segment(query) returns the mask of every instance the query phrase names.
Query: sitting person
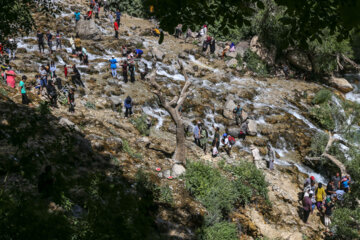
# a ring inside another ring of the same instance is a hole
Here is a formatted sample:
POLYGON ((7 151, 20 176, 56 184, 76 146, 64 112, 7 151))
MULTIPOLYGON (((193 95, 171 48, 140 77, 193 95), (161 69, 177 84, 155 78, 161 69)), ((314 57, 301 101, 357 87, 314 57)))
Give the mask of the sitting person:
POLYGON ((154 36, 159 37, 161 32, 160 31, 158 28, 154 28, 152 32, 153 32, 154 36))

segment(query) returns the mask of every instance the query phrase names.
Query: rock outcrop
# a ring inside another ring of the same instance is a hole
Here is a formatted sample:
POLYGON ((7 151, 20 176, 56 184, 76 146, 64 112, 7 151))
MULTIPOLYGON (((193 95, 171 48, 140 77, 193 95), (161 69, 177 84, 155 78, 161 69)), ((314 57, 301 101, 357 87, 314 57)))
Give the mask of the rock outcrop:
POLYGON ((259 40, 259 38, 258 36, 254 36, 251 41, 250 44, 250 50, 258 55, 266 64, 271 65, 271 66, 275 64, 276 51, 275 47, 271 49, 266 48, 259 40))
POLYGON ((93 19, 89 20, 85 20, 81 19, 76 25, 75 32, 76 30, 76 34, 78 34, 81 39, 92 40, 96 40, 96 41, 101 39, 101 32, 93 19))
POLYGON ((342 92, 345 93, 351 92, 354 88, 346 79, 342 78, 338 78, 333 76, 334 77, 331 77, 329 81, 330 85, 342 92))

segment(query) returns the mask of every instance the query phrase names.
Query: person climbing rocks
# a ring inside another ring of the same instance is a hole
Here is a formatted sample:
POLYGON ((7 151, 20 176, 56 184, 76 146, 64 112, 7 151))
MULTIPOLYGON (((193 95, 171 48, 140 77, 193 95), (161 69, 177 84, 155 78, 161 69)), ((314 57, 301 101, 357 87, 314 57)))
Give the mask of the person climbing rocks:
POLYGON ((84 65, 88 65, 89 63, 88 58, 88 54, 86 48, 82 47, 82 52, 81 50, 82 57, 82 61, 84 65))
POLYGON ((91 8, 87 13, 85 17, 84 15, 85 20, 90 20, 92 17, 93 11, 91 8))
POLYGON ((193 131, 194 141, 197 146, 201 147, 200 140, 201 132, 200 134, 201 124, 202 123, 198 122, 197 123, 194 127, 193 131))
POLYGON ((56 37, 56 50, 57 50, 59 49, 57 48, 62 49, 62 37, 59 30, 57 30, 56 37))
POLYGON ((178 24, 175 29, 175 34, 174 34, 176 38, 180 38, 182 34, 182 24, 178 24))
POLYGON ((94 8, 96 3, 95 0, 90 0, 90 7, 89 5, 90 9, 93 9, 94 8))
POLYGON ((122 14, 121 13, 119 9, 117 9, 115 15, 116 13, 116 21, 118 25, 119 27, 120 25, 120 19, 122 14))
POLYGON ((129 65, 130 79, 130 80, 133 84, 135 81, 135 67, 134 63, 130 64, 129 65))
POLYGON ((85 86, 81 80, 81 76, 79 70, 77 69, 75 63, 72 67, 72 76, 71 76, 73 84, 74 84, 76 88, 78 84, 79 85, 83 87, 85 87, 85 86))
POLYGON ((218 151, 220 144, 220 135, 219 131, 220 131, 219 127, 216 127, 215 130, 214 137, 212 143, 212 147, 213 157, 217 155, 218 154, 214 154, 214 152, 218 152, 218 151))
POLYGON ((41 80, 40 75, 35 75, 35 91, 37 89, 38 90, 37 94, 40 95, 41 84, 41 80))
POLYGON ((63 89, 62 82, 61 78, 57 77, 55 81, 55 84, 59 92, 60 91, 63 89))
POLYGON ((44 33, 43 33, 38 30, 37 33, 37 38, 39 50, 40 54, 41 52, 41 48, 43 51, 44 54, 44 33))
POLYGON ((346 176, 342 178, 341 183, 341 189, 345 191, 345 193, 348 193, 350 190, 350 184, 349 186, 350 180, 351 182, 350 176, 346 176))
POLYGON ((315 193, 316 195, 316 206, 319 211, 321 211, 321 209, 324 199, 325 201, 326 196, 325 189, 323 187, 322 183, 318 183, 318 188, 317 188, 315 193))
POLYGON ((235 52, 236 48, 235 43, 232 42, 230 45, 229 51, 231 52, 235 52))
POLYGON ((198 38, 205 38, 207 34, 207 25, 203 25, 203 26, 199 32, 198 34, 198 38))
POLYGON ((114 22, 114 28, 115 34, 115 38, 118 39, 118 32, 119 26, 117 22, 114 22))
POLYGON ((16 41, 12 38, 10 38, 7 43, 7 46, 9 58, 10 60, 14 60, 15 58, 15 54, 17 49, 17 45, 16 41))
POLYGON ((114 18, 112 13, 110 11, 108 17, 112 28, 113 24, 114 26, 113 22, 114 24, 114 18))
POLYGON ((76 34, 76 37, 74 41, 75 45, 76 52, 80 52, 81 50, 81 40, 78 34, 76 34))
POLYGON ((53 35, 49 32, 51 31, 48 31, 46 35, 48 45, 49 49, 49 52, 52 54, 53 53, 52 46, 53 35))
POLYGON ((51 79, 57 78, 56 77, 56 66, 54 62, 55 61, 51 61, 50 67, 51 79))
POLYGON ((324 223, 326 227, 329 227, 331 224, 331 220, 332 212, 335 206, 334 201, 331 200, 331 198, 326 198, 325 204, 324 206, 325 210, 324 217, 324 223))
POLYGON ((200 144, 204 152, 205 155, 206 153, 207 146, 208 136, 209 138, 208 132, 204 126, 201 126, 200 137, 200 144))
POLYGON ((29 104, 30 101, 29 100, 26 93, 26 87, 25 83, 27 79, 28 78, 24 75, 23 74, 22 79, 19 83, 19 88, 22 98, 22 104, 26 104, 25 105, 29 104))
POLYGON ((66 65, 64 65, 64 75, 66 79, 68 76, 68 69, 66 65))
POLYGON ((285 76, 285 79, 288 79, 289 77, 289 69, 287 65, 283 64, 283 72, 285 76))
POLYGON ((189 27, 186 32, 185 39, 185 43, 187 43, 187 39, 194 37, 193 36, 193 35, 192 31, 189 27))
POLYGON ((8 68, 9 69, 5 71, 6 75, 6 82, 9 87, 14 88, 15 88, 15 82, 16 74, 12 69, 10 65, 8 68))
POLYGON ((246 120, 245 122, 241 124, 239 135, 239 138, 243 140, 245 140, 247 133, 248 126, 248 122, 246 120))
POLYGON ((78 10, 74 13, 76 25, 78 22, 81 18, 81 14, 79 10, 78 10))
POLYGON ((310 177, 305 179, 304 186, 304 188, 308 186, 313 185, 316 183, 315 178, 314 176, 310 176, 310 177))
POLYGON ((130 96, 127 96, 127 97, 124 102, 125 110, 125 117, 128 117, 132 115, 132 100, 130 96))
POLYGON ((69 112, 73 112, 71 113, 75 112, 75 102, 74 89, 73 91, 72 87, 68 93, 68 100, 69 108, 69 112))
POLYGON ((310 196, 305 196, 303 199, 303 220, 305 224, 308 224, 308 220, 309 216, 313 211, 312 205, 312 201, 311 199, 313 195, 312 194, 311 192, 309 195, 310 196))
POLYGON ((341 180, 340 174, 338 171, 335 176, 332 177, 332 179, 334 183, 335 191, 341 188, 341 184, 340 186, 341 180))
POLYGON ((57 93, 56 89, 52 80, 49 80, 48 83, 47 88, 46 86, 48 96, 50 100, 50 103, 52 107, 57 107, 57 93))
POLYGON ((135 58, 141 58, 141 57, 143 53, 144 52, 140 49, 137 48, 134 50, 135 58))
POLYGON ((236 125, 242 124, 243 120, 242 117, 242 113, 243 109, 241 108, 239 104, 238 104, 236 108, 233 111, 236 123, 236 125))
POLYGON ((128 81, 128 65, 127 61, 124 61, 121 66, 122 66, 122 71, 124 82, 127 83, 128 81))
POLYGON ((231 156, 231 151, 232 147, 236 142, 235 143, 235 138, 230 135, 229 136, 226 132, 225 134, 224 132, 223 137, 221 141, 223 145, 223 148, 228 155, 230 158, 231 156))
POLYGON ((109 60, 110 64, 111 71, 112 73, 112 77, 115 78, 117 77, 117 73, 116 71, 117 67, 116 63, 117 65, 117 61, 114 57, 113 55, 112 59, 109 60))
POLYGON ((224 59, 226 52, 229 51, 230 47, 228 43, 227 44, 226 42, 225 47, 223 50, 221 58, 224 59))
POLYGON ((155 28, 152 30, 152 34, 153 33, 155 37, 159 37, 161 33, 161 32, 159 28, 155 28))

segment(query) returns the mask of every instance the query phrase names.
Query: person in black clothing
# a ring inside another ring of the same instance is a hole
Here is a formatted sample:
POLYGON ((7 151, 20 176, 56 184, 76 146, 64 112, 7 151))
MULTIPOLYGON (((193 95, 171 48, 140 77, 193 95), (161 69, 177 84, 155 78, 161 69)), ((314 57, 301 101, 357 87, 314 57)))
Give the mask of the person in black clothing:
POLYGON ((44 54, 44 34, 39 31, 37 31, 37 35, 38 45, 40 53, 41 53, 41 48, 43 51, 44 54))
POLYGON ((61 78, 57 77, 55 82, 55 86, 56 85, 58 90, 61 91, 63 87, 62 85, 62 81, 61 78))
POLYGON ((125 113, 125 117, 131 116, 132 112, 132 100, 130 96, 127 96, 127 97, 124 102, 124 103, 126 109, 125 113))
POLYGON ((147 68, 147 64, 145 67, 145 71, 141 73, 141 80, 144 80, 149 71, 148 66, 147 68))
POLYGON ((215 38, 212 38, 211 42, 210 43, 210 53, 213 54, 215 53, 216 47, 215 38))
POLYGON ((53 36, 50 32, 49 30, 46 35, 48 43, 50 53, 54 52, 52 50, 52 42, 53 36))
POLYGON ((52 80, 49 80, 48 83, 47 88, 46 86, 48 97, 49 95, 50 102, 53 107, 57 107, 57 92, 54 85, 52 80))
POLYGON ((81 80, 81 76, 79 70, 77 69, 75 63, 72 68, 73 70, 72 76, 71 76, 73 84, 77 87, 77 85, 79 85, 83 87, 85 87, 82 81, 81 80))
POLYGON ((206 52, 208 47, 210 44, 212 40, 212 39, 209 35, 206 39, 206 41, 205 39, 203 43, 203 47, 202 51, 205 52, 206 52))
POLYGON ((69 112, 75 112, 74 106, 75 107, 74 91, 75 90, 71 89, 70 90, 68 94, 68 100, 69 108, 69 112))
POLYGON ((51 196, 52 194, 55 180, 53 176, 52 175, 52 168, 49 164, 47 167, 46 165, 45 172, 41 173, 38 179, 38 191, 46 198, 51 196))
POLYGON ((130 80, 131 82, 135 82, 135 66, 132 64, 129 65, 130 76, 130 80))
POLYGON ((126 84, 128 81, 128 72, 127 67, 128 69, 128 65, 127 61, 123 61, 125 62, 122 64, 122 69, 124 81, 126 84))

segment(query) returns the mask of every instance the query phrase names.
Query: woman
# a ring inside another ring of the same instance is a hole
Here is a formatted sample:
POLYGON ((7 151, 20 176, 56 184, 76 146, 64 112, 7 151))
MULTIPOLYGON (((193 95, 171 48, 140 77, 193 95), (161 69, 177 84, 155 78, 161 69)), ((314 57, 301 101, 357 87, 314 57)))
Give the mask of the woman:
POLYGON ((7 71, 5 71, 6 75, 6 79, 7 85, 11 87, 11 88, 15 88, 15 82, 16 74, 11 68, 11 66, 9 66, 7 71))
POLYGON ((50 68, 51 75, 51 79, 57 78, 56 77, 56 66, 54 62, 55 61, 51 61, 50 68))
POLYGON ((72 36, 69 41, 71 46, 72 52, 72 54, 75 54, 76 53, 76 49, 75 42, 72 36))
POLYGON ((48 84, 46 88, 47 88, 47 92, 52 106, 55 107, 57 107, 57 93, 54 85, 52 80, 49 80, 48 84))
POLYGON ((57 30, 56 37, 56 49, 60 48, 61 49, 62 49, 61 36, 60 32, 61 31, 57 30))

